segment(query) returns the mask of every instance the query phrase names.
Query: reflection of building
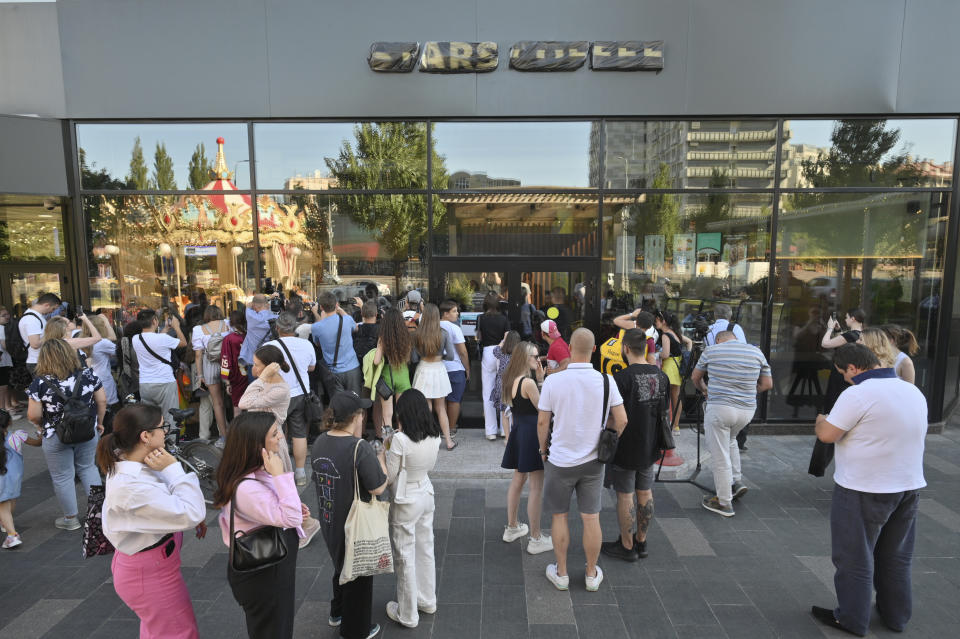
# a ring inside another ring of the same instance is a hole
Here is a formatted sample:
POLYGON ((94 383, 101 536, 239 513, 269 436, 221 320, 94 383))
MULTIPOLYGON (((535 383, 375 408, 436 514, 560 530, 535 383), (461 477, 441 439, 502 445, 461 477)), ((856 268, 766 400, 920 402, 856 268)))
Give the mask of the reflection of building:
POLYGON ((821 156, 825 157, 829 152, 829 148, 815 146, 807 144, 789 144, 785 142, 783 146, 783 156, 782 171, 785 175, 782 185, 785 188, 808 188, 812 186, 803 174, 803 162, 814 162, 821 156))
POLYGON ((912 166, 921 177, 920 186, 929 188, 936 187, 949 187, 952 185, 953 167, 953 162, 946 162, 938 164, 930 160, 921 160, 913 162, 912 166))
POLYGON ((474 189, 504 187, 514 187, 521 186, 520 180, 509 178, 494 178, 490 177, 484 172, 471 173, 466 171, 458 171, 449 176, 449 184, 451 189, 474 189))
POLYGON ((291 190, 300 189, 309 190, 327 190, 332 188, 336 188, 337 182, 336 178, 324 175, 321 170, 315 170, 312 175, 303 176, 298 174, 284 180, 284 190, 291 190))

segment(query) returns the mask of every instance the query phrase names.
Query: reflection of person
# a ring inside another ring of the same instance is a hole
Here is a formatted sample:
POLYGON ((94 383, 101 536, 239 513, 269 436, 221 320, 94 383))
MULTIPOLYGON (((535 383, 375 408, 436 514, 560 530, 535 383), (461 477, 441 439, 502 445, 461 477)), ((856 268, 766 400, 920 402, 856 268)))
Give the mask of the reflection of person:
POLYGON ((817 417, 816 433, 820 441, 836 445, 836 461, 831 517, 832 556, 836 571, 834 579, 838 604, 835 609, 813 606, 812 614, 825 625, 862 636, 867 634, 875 592, 876 609, 886 627, 896 632, 903 631, 912 613, 911 568, 921 487, 927 486, 923 474, 924 441, 927 430, 927 405, 925 397, 914 385, 899 379, 891 368, 881 368, 875 355, 863 344, 847 344, 837 348, 833 363, 852 386, 840 395, 829 415, 817 417))
POLYGON ((808 319, 806 323, 792 329, 794 358, 792 368, 794 379, 787 395, 787 402, 794 407, 795 418, 799 407, 804 401, 804 396, 809 401, 816 403, 822 393, 818 373, 823 367, 823 358, 818 352, 821 336, 824 329, 821 319, 821 312, 818 307, 813 306, 808 309, 808 319))
POLYGON ((752 419, 756 410, 757 395, 772 388, 771 368, 761 351, 753 345, 738 343, 732 331, 721 331, 717 336, 717 343, 704 349, 691 376, 693 383, 706 399, 704 425, 707 446, 711 455, 716 495, 703 497, 702 507, 725 517, 735 516, 731 500, 740 498, 747 490, 741 482, 740 454, 735 437, 752 419), (709 388, 705 380, 705 374, 709 374, 709 388))
MULTIPOLYGON (((858 308, 848 310, 844 318, 844 322, 850 329, 837 335, 833 334, 842 330, 839 322, 832 316, 827 323, 827 330, 821 341, 821 347, 825 349, 835 349, 846 344, 860 341, 865 318, 864 312, 858 308)), ((831 409, 842 391, 849 387, 849 383, 845 381, 843 376, 832 366, 824 399, 823 412, 828 413, 831 409)))

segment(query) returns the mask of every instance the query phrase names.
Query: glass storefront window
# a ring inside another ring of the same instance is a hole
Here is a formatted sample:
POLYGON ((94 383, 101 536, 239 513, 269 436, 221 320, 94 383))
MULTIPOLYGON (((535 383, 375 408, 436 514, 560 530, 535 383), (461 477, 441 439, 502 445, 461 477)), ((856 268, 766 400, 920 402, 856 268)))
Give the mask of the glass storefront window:
POLYGON ((445 173, 439 173, 434 162, 433 188, 455 190, 478 189, 538 189, 558 187, 599 187, 592 177, 593 157, 599 155, 599 136, 594 136, 590 122, 442 122, 434 125, 433 147, 440 156, 445 173))
POLYGON ((828 317, 834 312, 841 320, 849 308, 863 308, 867 325, 897 324, 914 332, 921 348, 914 360, 917 387, 927 392, 931 387, 948 211, 948 196, 944 193, 874 193, 794 194, 784 196, 779 226, 770 358, 775 386, 769 394, 769 418, 813 418, 821 405, 830 369, 830 352, 819 347, 828 317))
POLYGON ((90 247, 89 280, 92 308, 110 311, 126 311, 133 315, 141 308, 173 307, 182 313, 194 293, 205 293, 209 302, 227 310, 246 302, 254 290, 255 284, 250 200, 248 194, 239 193, 228 195, 149 196, 139 195, 121 197, 87 196, 83 201, 88 227, 88 243, 90 247))
POLYGON ((0 198, 0 262, 64 262, 66 257, 66 240, 63 223, 63 198, 24 195, 2 194, 0 198))
MULTIPOLYGON (((257 159, 257 189, 310 190, 349 189, 382 189, 387 190, 427 188, 426 155, 426 124, 422 122, 381 122, 377 123, 273 123, 255 124, 254 131, 257 159)), ((433 163, 435 182, 443 176, 443 161, 435 155, 433 163)))
POLYGON ((246 123, 206 123, 198 124, 77 124, 77 135, 81 173, 81 187, 86 190, 194 190, 209 189, 216 180, 230 179, 237 188, 249 188, 249 158, 246 123), (229 159, 219 173, 229 171, 230 177, 209 175, 217 167, 218 145, 221 140, 229 159))
POLYGON ((440 256, 520 255, 531 256, 561 256, 574 257, 597 256, 596 228, 599 199, 593 194, 553 194, 531 193, 507 194, 477 194, 446 194, 438 196, 442 207, 434 207, 434 254, 440 256))
POLYGON ((261 195, 258 200, 260 244, 264 287, 294 290, 307 300, 315 300, 318 293, 331 290, 342 300, 365 296, 368 290, 393 299, 414 287, 426 293, 428 275, 427 270, 426 199, 418 195, 324 196, 305 194, 301 195, 261 195))
POLYGON ((784 122, 784 137, 781 187, 789 188, 874 187, 950 187, 952 179, 956 121, 952 119, 844 119, 840 120, 788 120, 784 122))
POLYGON ((604 202, 603 227, 603 259, 601 267, 602 323, 607 324, 616 316, 639 307, 667 309, 688 324, 698 313, 709 316, 715 303, 726 303, 732 307, 735 319, 744 330, 749 342, 759 346, 769 270, 769 226, 772 209, 772 195, 748 193, 697 195, 649 193, 623 198, 622 202, 604 202))
MULTIPOLYGON (((605 163, 604 186, 609 189, 661 189, 734 188, 751 189, 772 188, 774 184, 777 136, 777 121, 723 120, 698 121, 607 121, 605 125, 605 163)), ((591 185, 599 179, 599 169, 591 152, 591 185)), ((590 145, 598 136, 599 125, 594 125, 590 145)))

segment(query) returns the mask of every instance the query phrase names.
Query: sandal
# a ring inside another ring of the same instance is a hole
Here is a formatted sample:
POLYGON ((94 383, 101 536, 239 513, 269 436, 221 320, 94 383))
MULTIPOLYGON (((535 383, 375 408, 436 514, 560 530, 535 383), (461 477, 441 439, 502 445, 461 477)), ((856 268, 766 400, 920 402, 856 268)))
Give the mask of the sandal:
POLYGON ((451 451, 455 449, 459 444, 460 443, 455 441, 452 446, 445 447, 447 451, 451 451))

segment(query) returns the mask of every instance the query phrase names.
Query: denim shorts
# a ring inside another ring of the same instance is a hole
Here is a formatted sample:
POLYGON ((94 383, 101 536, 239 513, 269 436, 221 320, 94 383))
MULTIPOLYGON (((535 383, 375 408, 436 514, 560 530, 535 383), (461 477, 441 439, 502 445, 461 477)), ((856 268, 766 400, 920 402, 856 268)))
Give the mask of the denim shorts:
POLYGON ((458 403, 461 403, 466 387, 466 373, 462 370, 457 371, 448 371, 448 375, 452 389, 450 393, 446 397, 446 401, 458 403))

